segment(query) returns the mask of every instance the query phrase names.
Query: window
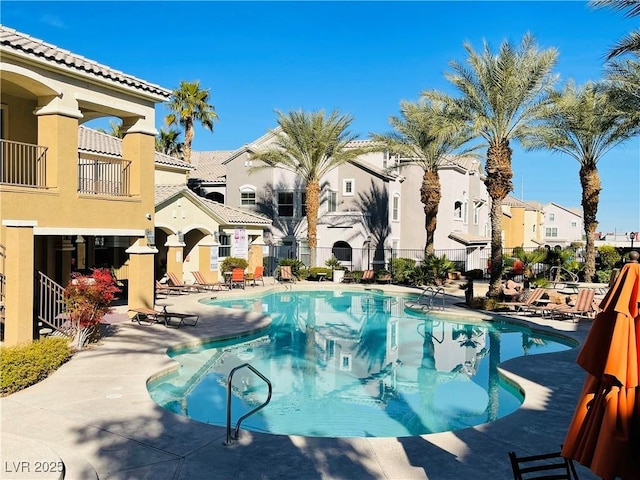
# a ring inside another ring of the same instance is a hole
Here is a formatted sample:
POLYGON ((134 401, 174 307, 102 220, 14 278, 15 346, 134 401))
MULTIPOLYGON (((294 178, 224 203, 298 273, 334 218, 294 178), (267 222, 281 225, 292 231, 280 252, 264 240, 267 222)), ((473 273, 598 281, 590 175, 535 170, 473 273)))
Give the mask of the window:
POLYGON ((572 221, 571 223, 571 227, 573 228, 577 228, 577 223, 576 221, 572 221))
POLYGON ((388 163, 390 156, 389 151, 385 150, 383 154, 383 169, 387 169, 388 167, 388 163))
POLYGON ((463 223, 466 225, 468 222, 468 202, 469 201, 465 200, 462 206, 462 213, 463 223))
POLYGON ((351 361, 352 357, 351 354, 343 354, 341 355, 340 364, 340 370, 350 371, 351 369, 351 361))
POLYGON ((393 198, 392 207, 392 220, 395 221, 399 221, 400 196, 396 193, 393 198))
POLYGON ((353 196, 355 188, 354 183, 355 181, 352 179, 346 179, 344 180, 343 181, 343 195, 346 196, 353 196))
POLYGON ((547 227, 545 230, 545 237, 550 238, 557 238, 558 236, 558 231, 557 227, 547 227))
POLYGON ((473 215, 473 223, 474 225, 478 225, 479 223, 479 212, 482 205, 483 204, 475 203, 474 202, 473 215))
POLYGON ((457 200, 454 204, 454 219, 462 219, 462 202, 458 201, 457 200))
POLYGON ((4 104, 0 104, 0 139, 7 139, 8 137, 7 132, 8 128, 8 124, 7 120, 8 116, 8 105, 4 104))
POLYGON ((293 192, 278 192, 278 215, 281 217, 294 217, 294 196, 293 192))
POLYGON ((338 211, 337 210, 337 192, 335 191, 328 191, 328 195, 327 210, 329 213, 338 211))
POLYGON ((548 221, 550 222, 554 222, 555 220, 555 214, 553 213, 548 213, 547 218, 548 221))
POLYGON ((307 215, 307 203, 306 205, 307 196, 306 192, 301 192, 301 216, 304 217, 307 215))
POLYGON ((251 185, 242 185, 239 189, 241 193, 241 206, 250 206, 256 204, 256 188, 251 185))
POLYGON ((220 244, 218 256, 221 257, 227 257, 231 256, 231 236, 225 233, 219 233, 218 239, 220 244))

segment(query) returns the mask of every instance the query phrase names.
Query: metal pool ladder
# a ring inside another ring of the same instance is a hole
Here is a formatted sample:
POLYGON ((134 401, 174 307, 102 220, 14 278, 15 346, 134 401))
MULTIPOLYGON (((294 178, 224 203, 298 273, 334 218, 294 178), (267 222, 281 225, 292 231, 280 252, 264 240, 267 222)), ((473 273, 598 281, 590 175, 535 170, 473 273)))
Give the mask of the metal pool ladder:
POLYGON ((227 417, 226 440, 224 444, 228 446, 233 444, 233 442, 239 438, 239 432, 242 421, 266 406, 270 401, 272 394, 272 385, 269 379, 248 363, 244 363, 232 369, 229 374, 227 384, 227 417), (268 395, 266 401, 257 407, 248 412, 239 418, 233 436, 231 430, 231 407, 232 385, 233 374, 238 370, 245 367, 248 368, 265 382, 268 386, 268 395))
POLYGON ((434 300, 436 299, 438 295, 441 295, 442 301, 442 309, 445 310, 445 292, 442 287, 438 287, 427 286, 423 290, 419 297, 418 296, 417 302, 430 308, 435 308, 434 300))

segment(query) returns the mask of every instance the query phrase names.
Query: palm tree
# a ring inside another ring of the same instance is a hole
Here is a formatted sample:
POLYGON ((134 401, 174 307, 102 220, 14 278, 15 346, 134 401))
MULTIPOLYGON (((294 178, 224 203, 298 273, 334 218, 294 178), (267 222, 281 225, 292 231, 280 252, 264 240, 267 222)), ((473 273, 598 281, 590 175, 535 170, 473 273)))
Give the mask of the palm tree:
MULTIPOLYGON (((619 40, 617 44, 609 51, 607 58, 609 60, 627 53, 633 53, 640 54, 640 31, 633 31, 628 35, 619 40)), ((627 11, 626 16, 630 17, 640 15, 640 3, 636 0, 592 0, 591 3, 595 8, 609 7, 616 10, 627 11)))
POLYGON ((333 111, 326 117, 324 111, 307 112, 300 110, 287 113, 276 111, 279 128, 276 141, 266 149, 252 154, 251 158, 264 163, 254 167, 249 171, 254 171, 266 168, 281 168, 294 172, 305 186, 307 211, 307 235, 310 252, 310 267, 316 266, 317 228, 321 178, 340 165, 353 159, 368 150, 361 148, 349 148, 348 143, 358 138, 348 130, 353 120, 353 116, 333 111))
POLYGON ((549 107, 545 123, 531 130, 523 142, 524 148, 533 149, 543 148, 568 155, 578 161, 580 165, 579 175, 582 191, 583 218, 586 241, 585 281, 591 282, 595 272, 595 233, 598 223, 596 219, 600 192, 602 188, 597 165, 608 151, 640 132, 637 122, 631 122, 626 114, 620 111, 611 100, 609 87, 602 83, 589 82, 580 88, 572 82, 568 82, 562 91, 555 92, 552 96, 552 103, 549 107))
POLYGON ((180 157, 183 152, 184 146, 184 142, 179 142, 180 131, 176 129, 167 129, 161 128, 156 138, 155 145, 156 150, 167 155, 178 157, 180 157))
POLYGON ((491 277, 488 296, 496 298, 500 295, 500 284, 502 268, 502 200, 513 190, 510 141, 520 140, 541 115, 548 92, 557 78, 551 73, 557 58, 557 51, 552 48, 541 52, 536 46, 533 37, 527 33, 518 47, 504 40, 498 53, 494 54, 485 40, 483 52, 477 54, 469 43, 464 44, 468 54, 467 67, 455 61, 450 64, 454 71, 445 76, 462 95, 459 99, 453 99, 444 94, 431 91, 422 93, 428 98, 450 102, 458 108, 475 135, 482 137, 488 146, 485 168, 486 173, 485 184, 491 200, 491 277))
POLYGON ((118 123, 112 120, 109 123, 109 129, 97 129, 98 131, 117 138, 121 139, 124 137, 124 133, 122 122, 118 123))
MULTIPOLYGON (((375 141, 382 143, 392 152, 400 154, 402 163, 419 165, 424 173, 421 188, 421 200, 425 214, 426 243, 424 251, 426 256, 434 253, 434 237, 437 224, 437 217, 441 196, 441 186, 438 171, 440 167, 450 154, 459 149, 471 139, 471 129, 463 122, 453 117, 446 103, 425 99, 417 103, 402 101, 400 108, 401 115, 390 117, 389 122, 396 131, 384 134, 372 134, 371 138, 375 141)), ((468 153, 472 148, 462 153, 468 153)))
POLYGON ((172 112, 165 117, 165 123, 169 126, 180 124, 184 129, 185 134, 184 149, 184 160, 189 164, 191 159, 191 147, 195 133, 194 127, 197 121, 208 130, 213 131, 213 122, 218 119, 214 106, 209 104, 209 90, 201 89, 199 81, 189 82, 181 81, 179 87, 173 91, 172 95, 166 107, 172 112))
POLYGON ((624 61, 613 62, 608 66, 606 79, 609 83, 611 87, 611 97, 617 107, 623 112, 629 115, 631 121, 640 122, 640 62, 628 59, 624 61))

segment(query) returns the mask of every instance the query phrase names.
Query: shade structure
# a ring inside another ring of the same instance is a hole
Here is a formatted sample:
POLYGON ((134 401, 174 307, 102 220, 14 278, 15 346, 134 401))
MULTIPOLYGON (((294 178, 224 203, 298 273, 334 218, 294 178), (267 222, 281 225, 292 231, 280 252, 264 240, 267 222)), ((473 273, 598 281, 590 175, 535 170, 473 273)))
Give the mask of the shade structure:
POLYGON ((639 313, 640 291, 640 266, 637 252, 632 252, 632 261, 623 267, 615 283, 605 297, 600 306, 602 310, 596 317, 576 361, 587 373, 587 377, 563 446, 562 454, 581 463, 605 480, 618 478, 640 480, 640 395, 639 380, 640 360, 640 317, 639 313))

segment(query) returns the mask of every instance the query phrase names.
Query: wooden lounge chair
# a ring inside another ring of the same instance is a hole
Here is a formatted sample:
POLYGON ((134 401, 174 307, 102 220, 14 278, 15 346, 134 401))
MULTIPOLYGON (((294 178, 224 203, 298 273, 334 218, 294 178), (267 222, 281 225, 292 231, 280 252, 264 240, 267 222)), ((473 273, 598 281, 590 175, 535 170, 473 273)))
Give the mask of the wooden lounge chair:
POLYGON ((285 281, 295 282, 297 278, 293 275, 292 271, 291 266, 281 266, 280 269, 279 278, 278 278, 280 282, 285 281))
POLYGON ((195 285, 204 290, 222 290, 225 285, 225 282, 217 281, 219 282, 209 282, 205 279, 204 274, 199 271, 193 271, 192 273, 195 279, 195 285))
POLYGON ((256 285, 256 282, 261 281, 263 286, 264 286, 264 280, 263 276, 264 268, 263 266, 257 266, 255 269, 254 273, 250 273, 246 275, 246 281, 251 283, 252 287, 256 285))
POLYGON ((372 270, 365 270, 360 280, 360 283, 372 283, 375 277, 375 272, 372 270))
POLYGON ((377 278, 377 282, 380 283, 384 283, 391 284, 392 279, 392 275, 389 273, 382 275, 381 276, 377 278))
POLYGON ((514 308, 516 312, 521 312, 525 311, 528 307, 533 305, 542 298, 542 296, 546 293, 544 289, 540 288, 536 288, 530 292, 529 296, 524 301, 508 302, 500 302, 496 304, 500 307, 505 307, 514 308))
POLYGON ((179 280, 176 274, 172 272, 166 272, 169 280, 169 284, 174 287, 178 287, 184 289, 185 293, 194 292, 201 292, 207 290, 194 284, 188 285, 183 282, 184 281, 179 280))
POLYGON ((350 283, 354 282, 355 279, 352 272, 346 272, 343 277, 341 281, 343 283, 350 283))
POLYGON ((242 268, 233 268, 230 280, 230 288, 232 289, 236 285, 240 286, 244 290, 246 283, 244 271, 242 268))
POLYGON ((572 460, 562 456, 560 451, 556 452, 527 456, 518 456, 513 452, 509 452, 509 456, 513 472, 513 476, 514 480, 541 479, 573 480, 579 480, 572 460))

